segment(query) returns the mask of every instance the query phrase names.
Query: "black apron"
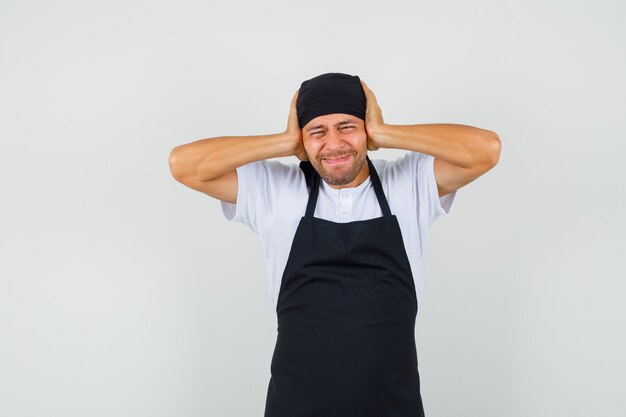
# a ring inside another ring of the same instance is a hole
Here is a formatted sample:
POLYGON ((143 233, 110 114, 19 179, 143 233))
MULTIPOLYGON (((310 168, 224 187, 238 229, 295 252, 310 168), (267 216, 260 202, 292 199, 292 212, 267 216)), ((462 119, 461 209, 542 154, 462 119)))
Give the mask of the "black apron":
POLYGON ((392 215, 375 168, 367 156, 371 180, 383 213, 382 217, 344 223, 337 223, 313 217, 321 179, 308 160, 300 163, 311 185, 305 216, 300 220, 282 278, 277 305, 278 335, 271 363, 271 376, 267 392, 265 417, 419 417, 424 415, 422 403, 414 332, 417 309, 417 298, 411 269, 396 216, 392 215))

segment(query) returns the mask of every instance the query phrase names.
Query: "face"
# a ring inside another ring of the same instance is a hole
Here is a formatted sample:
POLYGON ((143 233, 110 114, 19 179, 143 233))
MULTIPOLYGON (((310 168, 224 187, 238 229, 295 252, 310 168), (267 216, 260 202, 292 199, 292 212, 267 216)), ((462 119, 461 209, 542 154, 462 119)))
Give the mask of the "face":
POLYGON ((364 120, 348 114, 336 113, 319 116, 308 122, 302 129, 303 144, 311 163, 319 174, 321 178, 334 188, 354 187, 366 179, 369 174, 369 168, 366 160, 367 152, 367 134, 365 129, 364 120))

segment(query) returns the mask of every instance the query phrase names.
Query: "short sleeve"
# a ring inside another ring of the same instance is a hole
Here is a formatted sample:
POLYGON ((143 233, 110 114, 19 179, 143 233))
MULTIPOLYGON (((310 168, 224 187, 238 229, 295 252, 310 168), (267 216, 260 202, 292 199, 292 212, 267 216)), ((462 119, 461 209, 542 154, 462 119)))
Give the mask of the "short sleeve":
POLYGON ((458 190, 439 197, 439 191, 437 188, 437 181, 435 178, 435 156, 417 152, 410 152, 410 156, 415 164, 415 170, 417 177, 415 183, 417 187, 415 190, 417 198, 423 212, 427 213, 426 219, 429 226, 441 215, 450 213, 458 190))
POLYGON ((261 160, 242 165, 236 169, 238 185, 236 204, 221 201, 222 213, 227 220, 241 223, 246 225, 257 235, 263 233, 272 220, 276 212, 280 195, 289 176, 293 171, 293 167, 275 160, 261 160))
POLYGON ((385 179, 391 184, 397 184, 404 194, 411 197, 411 207, 415 209, 417 220, 423 228, 429 227, 440 215, 449 213, 452 209, 457 191, 452 192, 440 197, 434 173, 434 156, 413 151, 409 151, 402 156, 387 163, 381 164, 384 169, 385 179))

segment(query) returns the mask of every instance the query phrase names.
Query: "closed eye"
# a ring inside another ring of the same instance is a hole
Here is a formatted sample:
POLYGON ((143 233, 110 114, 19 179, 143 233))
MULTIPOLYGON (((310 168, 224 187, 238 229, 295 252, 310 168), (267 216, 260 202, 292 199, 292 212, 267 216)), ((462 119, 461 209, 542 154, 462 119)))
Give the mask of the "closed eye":
MULTIPOLYGON (((343 131, 347 129, 353 129, 356 127, 354 126, 345 126, 339 129, 339 130, 343 131)), ((321 131, 316 131, 309 134, 312 136, 318 134, 324 133, 321 131)))

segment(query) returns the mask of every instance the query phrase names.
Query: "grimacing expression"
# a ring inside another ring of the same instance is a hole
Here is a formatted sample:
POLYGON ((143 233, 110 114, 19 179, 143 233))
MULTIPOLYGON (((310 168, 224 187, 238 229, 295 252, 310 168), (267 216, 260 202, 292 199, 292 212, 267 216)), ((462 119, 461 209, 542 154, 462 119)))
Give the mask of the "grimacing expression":
POLYGON ((303 144, 311 163, 322 178, 330 185, 341 186, 353 182, 362 171, 366 163, 367 149, 367 136, 364 121, 356 116, 340 113, 335 113, 316 117, 309 121, 302 129, 303 144))

